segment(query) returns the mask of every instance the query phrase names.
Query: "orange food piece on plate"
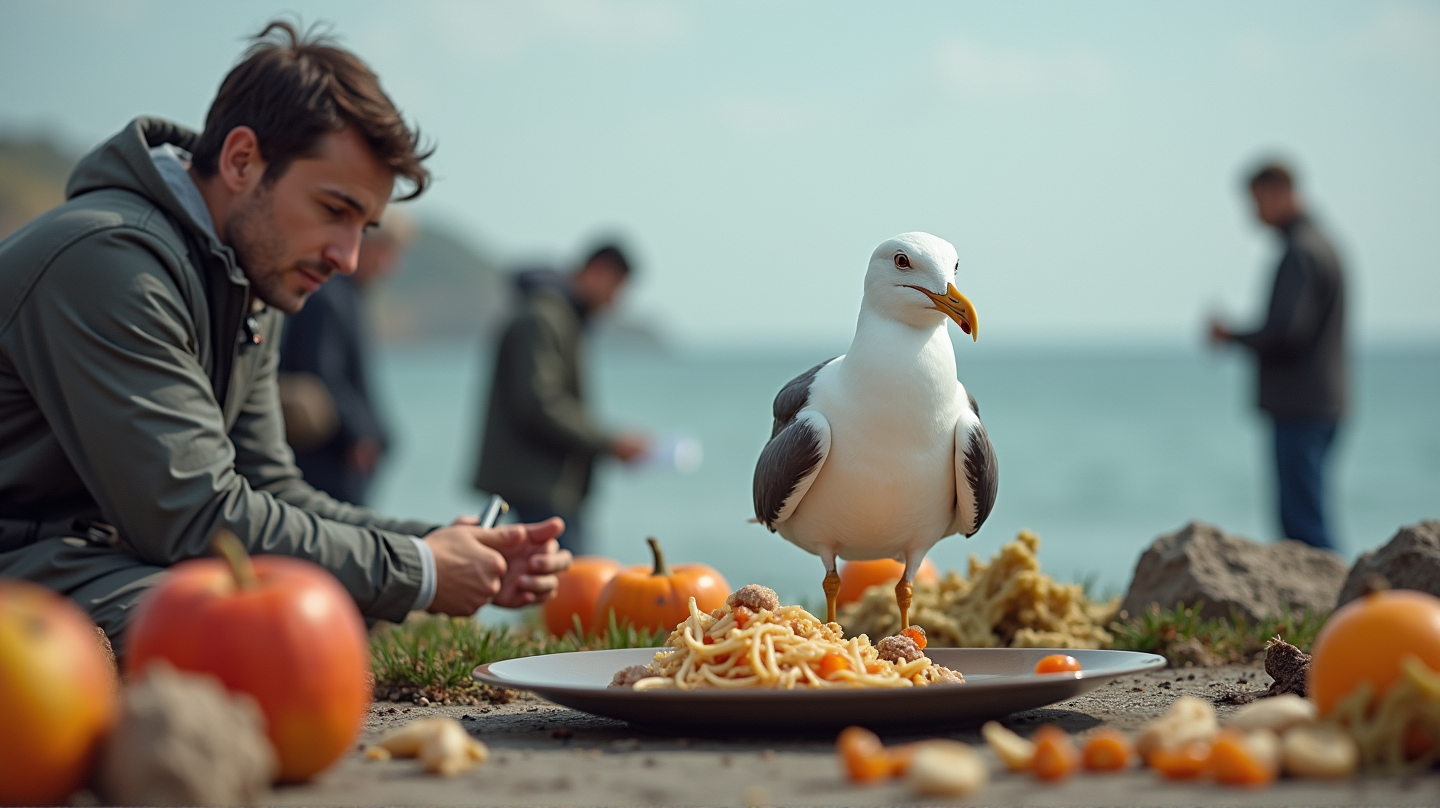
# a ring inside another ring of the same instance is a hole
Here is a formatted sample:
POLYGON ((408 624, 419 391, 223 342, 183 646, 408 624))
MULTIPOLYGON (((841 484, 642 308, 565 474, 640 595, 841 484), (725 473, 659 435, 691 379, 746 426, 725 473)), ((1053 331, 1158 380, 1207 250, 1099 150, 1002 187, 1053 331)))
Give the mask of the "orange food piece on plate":
POLYGON ((893 768, 891 757, 884 748, 879 738, 872 732, 859 726, 851 726, 841 731, 837 739, 837 752, 847 775, 854 782, 863 783, 872 782, 891 775, 893 768))
POLYGON ((1103 729, 1095 732, 1087 740, 1083 748, 1082 756, 1085 768, 1094 771, 1110 772, 1124 770, 1130 766, 1133 753, 1132 745, 1123 734, 1115 730, 1103 729))
POLYGON ((900 634, 909 638, 914 642, 918 649, 923 651, 926 648, 927 642, 926 634, 923 628, 918 626, 910 626, 903 629, 900 634))
POLYGON ((1037 778, 1049 781, 1059 781, 1067 778, 1079 768, 1080 756, 1067 733, 1052 725, 1046 725, 1037 730, 1031 739, 1035 746, 1035 753, 1030 767, 1037 778))
POLYGON ((1209 763, 1217 782, 1229 785, 1260 786, 1268 784, 1274 780, 1277 773, 1272 762, 1259 759, 1248 746, 1244 735, 1234 731, 1223 731, 1217 737, 1210 750, 1209 763))
POLYGON ((1060 654, 1054 654, 1042 658, 1037 664, 1034 670, 1035 674, 1043 674, 1063 672, 1074 672, 1082 670, 1080 663, 1072 656, 1060 654))
POLYGON ((844 654, 836 652, 829 652, 822 657, 818 672, 821 678, 829 680, 835 673, 851 670, 850 661, 844 654))
POLYGON ((734 608, 733 612, 736 624, 743 629, 746 625, 754 616, 754 612, 744 605, 739 605, 734 608))
POLYGON ((1148 762, 1151 767, 1168 779, 1193 779, 1207 772, 1210 766, 1211 747, 1208 743, 1196 741, 1173 748, 1160 747, 1150 754, 1148 762))

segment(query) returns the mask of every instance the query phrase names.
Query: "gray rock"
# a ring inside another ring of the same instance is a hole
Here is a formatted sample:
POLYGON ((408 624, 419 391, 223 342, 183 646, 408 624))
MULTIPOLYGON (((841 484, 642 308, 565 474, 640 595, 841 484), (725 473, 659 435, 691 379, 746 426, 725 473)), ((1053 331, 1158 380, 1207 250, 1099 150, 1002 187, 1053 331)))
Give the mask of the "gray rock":
POLYGON ((1337 606, 1350 602, 1362 593, 1367 576, 1377 574, 1384 577, 1392 588, 1412 589, 1440 596, 1440 520, 1426 520, 1414 525, 1403 527, 1384 547, 1361 554, 1351 569, 1338 598, 1337 606))
POLYGON ((265 732, 265 719, 256 703, 249 695, 230 694, 216 677, 179 672, 160 660, 147 667, 141 680, 126 687, 121 696, 117 723, 101 748, 96 777, 97 792, 105 804, 155 806, 223 806, 251 804, 265 795, 278 771, 278 761, 265 732))
POLYGON ((1122 608, 1134 617, 1156 604, 1169 609, 1180 603, 1190 606, 1201 604, 1200 613, 1206 617, 1229 617, 1233 610, 1251 621, 1310 610, 1324 613, 1332 608, 1346 575, 1346 564, 1338 554, 1291 540, 1263 544, 1225 533, 1217 527, 1196 521, 1173 533, 1159 537, 1140 558, 1122 608))

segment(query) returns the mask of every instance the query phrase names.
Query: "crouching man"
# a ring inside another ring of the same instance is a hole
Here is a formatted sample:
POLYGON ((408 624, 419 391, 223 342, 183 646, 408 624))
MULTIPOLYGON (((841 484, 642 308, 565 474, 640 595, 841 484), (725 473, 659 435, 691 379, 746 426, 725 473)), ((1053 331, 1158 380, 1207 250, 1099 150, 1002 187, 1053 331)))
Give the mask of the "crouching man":
POLYGON ((548 597, 571 556, 558 548, 561 520, 485 530, 462 518, 448 527, 391 518, 332 499, 305 483, 285 442, 276 379, 282 319, 335 274, 355 272, 362 231, 377 224, 399 181, 406 200, 422 193, 429 180, 425 151, 363 61, 323 39, 304 37, 286 23, 271 23, 224 81, 198 135, 166 121, 139 117, 81 161, 68 183, 66 202, 0 242, 0 575, 28 579, 68 595, 89 612, 123 654, 123 629, 136 600, 176 562, 209 554, 211 535, 222 526, 236 533, 252 554, 286 554, 319 563, 340 579, 366 617, 400 621, 413 608, 462 616, 486 603, 519 607, 548 597))

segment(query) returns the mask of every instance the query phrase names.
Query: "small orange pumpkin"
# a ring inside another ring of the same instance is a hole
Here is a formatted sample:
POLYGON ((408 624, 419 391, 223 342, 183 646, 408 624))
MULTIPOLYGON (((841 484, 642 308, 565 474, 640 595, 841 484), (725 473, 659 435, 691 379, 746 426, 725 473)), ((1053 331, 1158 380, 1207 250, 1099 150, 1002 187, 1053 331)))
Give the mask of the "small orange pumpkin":
POLYGON ((716 570, 705 564, 681 564, 667 567, 658 539, 647 538, 653 557, 653 566, 635 566, 618 571, 602 591, 594 612, 593 625, 598 629, 608 626, 612 611, 618 624, 668 632, 689 617, 688 600, 694 596, 699 610, 707 612, 724 606, 730 592, 728 583, 716 570))
POLYGON ((595 628, 594 617, 596 604, 605 587, 620 569, 619 561, 601 556, 582 556, 575 558, 570 568, 558 575, 559 582, 554 596, 543 604, 542 611, 546 626, 551 635, 560 637, 575 629, 574 621, 578 616, 581 631, 587 635, 595 628))
MULTIPOLYGON (((840 568, 841 586, 837 598, 837 607, 860 600, 868 588, 889 583, 892 587, 903 575, 905 567, 902 562, 892 559, 877 559, 860 561, 845 561, 840 568)), ((916 572, 915 583, 938 584, 939 576, 933 563, 927 557, 916 572)))
POLYGON ((113 721, 115 705, 115 675, 98 642, 96 629, 87 616, 68 599, 38 585, 19 580, 0 580, 0 717, 0 805, 61 805, 84 780, 98 743, 113 721))

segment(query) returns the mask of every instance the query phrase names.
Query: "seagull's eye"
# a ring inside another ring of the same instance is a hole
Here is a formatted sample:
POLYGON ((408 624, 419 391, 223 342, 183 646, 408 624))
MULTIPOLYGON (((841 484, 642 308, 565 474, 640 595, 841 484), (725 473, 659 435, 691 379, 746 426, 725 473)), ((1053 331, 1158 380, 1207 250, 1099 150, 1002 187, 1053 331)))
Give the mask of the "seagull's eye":
POLYGON ((895 266, 900 269, 907 269, 911 267, 910 261, 906 255, 902 253, 897 253, 894 259, 895 266))
POLYGON ((957 273, 958 271, 959 265, 958 258, 956 262, 954 268, 957 273))

